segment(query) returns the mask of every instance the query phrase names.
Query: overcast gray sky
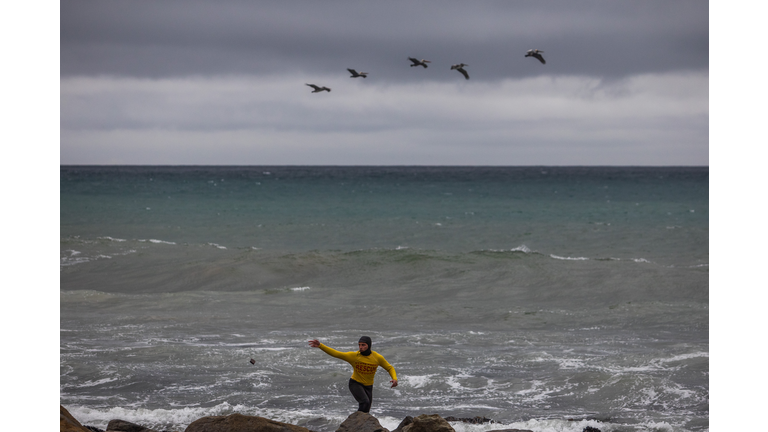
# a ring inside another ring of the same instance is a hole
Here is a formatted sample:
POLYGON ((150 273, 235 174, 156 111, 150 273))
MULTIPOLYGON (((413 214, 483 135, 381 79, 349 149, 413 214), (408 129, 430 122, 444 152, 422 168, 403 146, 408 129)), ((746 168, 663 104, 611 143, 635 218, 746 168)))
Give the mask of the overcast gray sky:
POLYGON ((707 1, 385 1, 375 2, 327 1, 66 1, 60 3, 60 164, 147 164, 512 165, 709 165, 709 7, 707 1), (531 48, 543 50, 547 64, 523 56, 531 48), (431 60, 428 68, 410 67, 409 56, 431 60), (449 68, 454 63, 466 63, 469 80, 449 68), (346 67, 369 72, 368 78, 350 78, 346 67), (333 91, 314 94, 305 82, 330 87, 333 91))

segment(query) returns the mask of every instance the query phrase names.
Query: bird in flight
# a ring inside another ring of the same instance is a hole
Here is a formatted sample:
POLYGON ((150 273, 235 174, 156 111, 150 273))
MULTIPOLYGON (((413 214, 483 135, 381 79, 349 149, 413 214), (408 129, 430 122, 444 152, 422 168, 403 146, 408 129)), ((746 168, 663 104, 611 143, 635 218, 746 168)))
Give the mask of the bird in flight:
POLYGON ((359 72, 359 73, 354 69, 347 68, 347 70, 351 73, 351 77, 349 78, 356 78, 361 77, 366 78, 368 74, 367 72, 359 72))
POLYGON ((324 86, 322 87, 312 84, 306 84, 306 85, 312 87, 314 90, 313 89, 312 93, 316 93, 324 91, 330 92, 332 90, 329 88, 324 86))
POLYGON ((421 59, 423 60, 419 60, 415 58, 409 56, 409 60, 414 64, 409 65, 412 67, 417 66, 422 66, 426 68, 429 66, 425 63, 429 63, 432 61, 421 59))
POLYGON ((532 50, 528 50, 524 57, 533 57, 539 60, 542 64, 546 64, 546 62, 541 54, 543 51, 536 49, 530 49, 532 50))
POLYGON ((465 79, 469 79, 469 76, 467 72, 464 68, 464 67, 469 65, 462 63, 458 64, 452 65, 450 69, 459 71, 463 76, 464 74, 465 79))

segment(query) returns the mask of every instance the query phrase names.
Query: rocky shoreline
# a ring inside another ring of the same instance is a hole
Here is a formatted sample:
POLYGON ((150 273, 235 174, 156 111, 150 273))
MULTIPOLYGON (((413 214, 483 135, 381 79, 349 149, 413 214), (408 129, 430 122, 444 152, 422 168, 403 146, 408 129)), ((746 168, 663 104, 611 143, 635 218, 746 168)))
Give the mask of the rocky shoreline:
MULTIPOLYGON (((236 413, 226 416, 206 416, 194 421, 183 431, 159 431, 119 419, 112 420, 108 423, 106 431, 92 426, 83 425, 68 412, 64 407, 60 405, 60 432, 316 432, 303 427, 284 423, 256 416, 249 416, 236 413)), ((449 422, 484 423, 491 423, 491 420, 483 417, 465 418, 447 417, 443 418, 437 414, 428 415, 424 414, 414 417, 408 416, 392 431, 382 427, 377 419, 369 414, 358 411, 350 415, 339 427, 335 432, 456 432, 449 422)), ((488 432, 534 432, 529 430, 515 429, 495 429, 488 432)), ((587 426, 583 432, 600 432, 599 429, 587 426)))

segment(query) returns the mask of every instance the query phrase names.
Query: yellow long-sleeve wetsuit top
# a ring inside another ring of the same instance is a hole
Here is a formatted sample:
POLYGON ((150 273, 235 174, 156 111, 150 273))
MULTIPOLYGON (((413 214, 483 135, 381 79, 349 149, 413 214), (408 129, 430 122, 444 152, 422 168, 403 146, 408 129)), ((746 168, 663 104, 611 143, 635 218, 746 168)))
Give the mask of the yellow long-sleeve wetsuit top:
POLYGON ((331 356, 341 359, 350 363, 353 367, 352 379, 366 386, 374 385, 374 376, 379 365, 387 371, 393 380, 397 379, 395 368, 382 356, 373 350, 369 356, 363 356, 360 351, 340 352, 321 343, 318 347, 331 356))

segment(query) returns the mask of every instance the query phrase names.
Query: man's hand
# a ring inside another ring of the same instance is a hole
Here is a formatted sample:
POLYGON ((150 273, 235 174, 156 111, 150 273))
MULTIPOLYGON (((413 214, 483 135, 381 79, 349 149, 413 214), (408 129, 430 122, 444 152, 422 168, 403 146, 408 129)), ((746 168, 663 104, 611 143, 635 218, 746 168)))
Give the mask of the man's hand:
POLYGON ((389 382, 392 383, 391 388, 393 388, 397 386, 398 384, 398 380, 394 379, 389 382))
POLYGON ((317 348, 320 346, 320 342, 316 339, 314 339, 309 341, 308 342, 309 346, 317 348))

